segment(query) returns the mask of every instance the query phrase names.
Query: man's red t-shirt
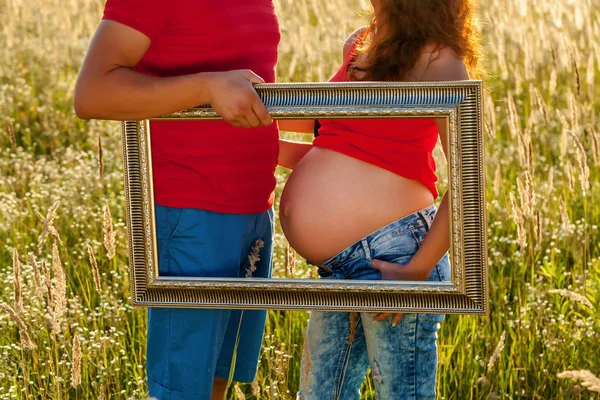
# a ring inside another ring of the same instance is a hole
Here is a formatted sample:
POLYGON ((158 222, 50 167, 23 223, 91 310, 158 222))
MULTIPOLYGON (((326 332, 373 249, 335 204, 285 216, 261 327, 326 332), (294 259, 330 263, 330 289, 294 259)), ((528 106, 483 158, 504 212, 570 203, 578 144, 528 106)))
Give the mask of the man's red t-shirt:
MULTIPOLYGON (((196 73, 249 69, 263 78, 267 82, 274 82, 280 32, 277 18, 272 0, 107 0, 103 19, 117 21, 141 32, 152 40, 150 48, 135 68, 138 72, 163 77, 196 73)), ((152 121, 151 136, 155 197, 156 203, 169 207, 196 208, 217 212, 242 214, 263 212, 272 206, 275 183, 274 173, 278 156, 278 132, 275 124, 269 127, 247 129, 234 127, 223 121, 152 121)))

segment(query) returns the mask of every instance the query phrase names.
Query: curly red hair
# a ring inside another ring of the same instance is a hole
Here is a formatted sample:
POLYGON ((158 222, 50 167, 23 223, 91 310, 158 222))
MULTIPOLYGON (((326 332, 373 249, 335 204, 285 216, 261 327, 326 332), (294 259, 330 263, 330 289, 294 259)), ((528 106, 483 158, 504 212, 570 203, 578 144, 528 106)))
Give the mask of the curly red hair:
POLYGON ((480 68, 481 53, 479 36, 475 24, 475 13, 477 0, 378 0, 377 12, 372 14, 370 24, 363 33, 362 38, 370 37, 370 41, 363 41, 357 48, 357 52, 366 54, 365 66, 352 68, 356 71, 362 71, 364 75, 361 80, 381 81, 402 79, 405 72, 413 68, 426 46, 433 44, 437 48, 450 47, 464 62, 472 78, 481 78, 483 74, 480 68))

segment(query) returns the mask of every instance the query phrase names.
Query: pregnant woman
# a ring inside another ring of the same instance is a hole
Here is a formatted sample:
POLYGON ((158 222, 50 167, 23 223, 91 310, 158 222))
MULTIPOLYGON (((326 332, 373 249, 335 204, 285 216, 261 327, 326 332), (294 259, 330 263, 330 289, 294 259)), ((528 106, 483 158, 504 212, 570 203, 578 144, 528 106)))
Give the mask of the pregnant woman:
MULTIPOLYGON (((318 267, 321 278, 342 279, 449 280, 449 208, 445 195, 438 210, 433 206, 438 194, 435 162, 432 153, 439 137, 445 154, 447 150, 446 128, 444 120, 422 119, 279 121, 280 130, 310 133, 317 125, 318 133, 312 144, 280 140, 280 165, 293 169, 281 198, 280 217, 284 233, 297 252, 318 267)), ((371 367, 378 399, 435 399, 437 364, 437 332, 444 317, 440 315, 418 314, 382 314, 326 312, 311 312, 298 399, 357 399, 367 371, 371 367)), ((465 80, 477 73, 478 43, 473 24, 474 0, 372 0, 373 12, 370 25, 358 30, 349 37, 343 47, 343 65, 330 81, 440 81, 465 80)))

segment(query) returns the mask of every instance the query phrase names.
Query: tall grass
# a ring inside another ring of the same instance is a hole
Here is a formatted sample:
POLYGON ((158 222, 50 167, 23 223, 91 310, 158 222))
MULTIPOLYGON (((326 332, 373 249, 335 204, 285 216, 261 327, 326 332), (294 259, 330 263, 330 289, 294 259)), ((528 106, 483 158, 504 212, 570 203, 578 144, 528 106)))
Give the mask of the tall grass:
MULTIPOLYGON (((448 316, 440 333, 439 395, 444 399, 594 399, 594 376, 600 375, 600 146, 600 128, 597 99, 600 92, 600 5, 597 0, 489 0, 482 3, 481 18, 489 74, 486 116, 491 317, 448 316)), ((74 80, 91 35, 101 17, 102 0, 0 0, 0 203, 0 399, 123 399, 145 397, 145 311, 130 308, 119 125, 111 122, 80 122, 71 110, 74 80)), ((279 81, 325 81, 339 66, 343 39, 362 23, 357 1, 276 0, 283 32, 278 69, 279 81)), ((306 312, 270 311, 257 381, 231 391, 230 398, 293 398, 298 386, 306 312)), ((292 261, 279 229, 276 238, 275 276, 312 276, 315 272, 302 260, 292 261)), ((376 398, 369 379, 363 387, 364 399, 376 398)), ((278 195, 287 173, 278 169, 278 195)))

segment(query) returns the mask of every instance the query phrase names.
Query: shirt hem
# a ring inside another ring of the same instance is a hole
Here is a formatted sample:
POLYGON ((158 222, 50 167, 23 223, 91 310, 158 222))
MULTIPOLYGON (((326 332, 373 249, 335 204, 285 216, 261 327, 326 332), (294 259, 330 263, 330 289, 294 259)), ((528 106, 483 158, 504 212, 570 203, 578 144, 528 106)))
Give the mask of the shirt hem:
POLYGON ((205 201, 185 199, 170 199, 165 201, 162 199, 160 200, 156 200, 155 203, 162 206, 174 208, 188 208, 199 209, 212 212, 226 214, 259 214, 268 211, 273 205, 273 199, 260 205, 234 205, 218 204, 205 201))
POLYGON ((435 181, 433 184, 436 189, 432 189, 431 185, 421 179, 417 177, 412 176, 400 172, 396 169, 388 168, 385 164, 381 163, 377 163, 370 160, 359 157, 351 151, 347 151, 333 146, 325 145, 322 143, 316 143, 319 142, 315 139, 313 142, 313 146, 318 147, 337 152, 339 153, 353 158, 367 163, 386 170, 404 178, 417 181, 423 184, 432 194, 435 201, 439 196, 439 192, 435 186, 435 181))

